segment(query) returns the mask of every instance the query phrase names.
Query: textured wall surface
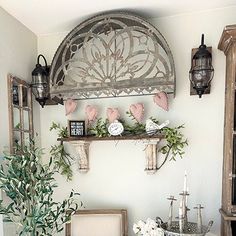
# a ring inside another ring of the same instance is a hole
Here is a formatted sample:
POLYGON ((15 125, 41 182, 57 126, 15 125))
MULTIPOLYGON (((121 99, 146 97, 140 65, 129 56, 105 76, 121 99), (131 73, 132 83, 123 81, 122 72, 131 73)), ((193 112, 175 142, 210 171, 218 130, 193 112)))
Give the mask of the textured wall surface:
MULTIPOLYGON (((145 160, 144 155, 144 144, 140 142, 127 141, 113 142, 93 142, 90 147, 90 171, 86 174, 78 173, 76 163, 73 165, 74 175, 72 182, 68 182, 61 176, 57 176, 59 187, 55 196, 58 200, 65 198, 72 188, 81 192, 81 199, 87 208, 127 208, 129 219, 129 235, 133 235, 132 230, 132 224, 139 219, 160 216, 166 221, 168 213, 168 203, 166 199, 170 193, 177 197, 183 186, 184 171, 187 170, 189 177, 188 182, 190 194, 189 205, 191 209, 190 219, 194 220, 197 216, 192 208, 198 203, 204 204, 205 208, 203 213, 204 223, 213 218, 214 224, 212 231, 213 235, 219 235, 220 229, 220 219, 219 210, 221 203, 221 180, 223 153, 224 86, 225 80, 225 56, 216 48, 225 25, 234 24, 236 20, 235 7, 162 18, 149 19, 160 31, 166 39, 172 51, 174 57, 177 76, 177 89, 175 98, 170 98, 170 112, 165 112, 153 104, 152 96, 125 98, 107 99, 80 101, 76 112, 69 117, 65 117, 64 106, 49 106, 43 109, 36 105, 34 111, 35 122, 42 146, 45 147, 46 158, 51 145, 56 144, 56 134, 48 131, 52 121, 67 125, 67 119, 85 119, 84 112, 85 106, 89 104, 97 106, 101 117, 105 117, 106 107, 118 107, 124 118, 129 119, 125 114, 131 103, 142 102, 145 106, 145 118, 155 116, 161 121, 169 119, 173 126, 185 123, 184 135, 188 138, 189 142, 184 158, 175 162, 167 162, 165 166, 153 176, 146 175, 144 171, 145 160), (188 72, 190 68, 191 48, 199 46, 201 33, 205 33, 206 43, 213 48, 213 65, 215 69, 215 74, 212 84, 211 94, 205 96, 201 99, 189 95, 189 85, 188 72)), ((9 146, 8 123, 7 88, 6 75, 10 72, 26 80, 30 80, 30 75, 36 59, 36 48, 38 47, 38 53, 44 54, 50 63, 57 48, 67 32, 38 37, 38 46, 36 44, 37 37, 17 21, 0 8, 0 30, 1 34, 0 45, 0 85, 1 89, 0 98, 0 112, 1 116, 0 129, 3 135, 0 136, 0 151, 2 154, 3 146, 9 146)), ((72 148, 68 146, 73 156, 77 157, 72 148)), ((0 223, 0 235, 2 235, 2 227, 0 223)), ((5 235, 9 236, 10 228, 5 235)))
MULTIPOLYGON (((66 118, 63 106, 41 108, 41 140, 42 146, 49 150, 49 146, 56 143, 56 134, 48 131, 52 121, 67 125, 67 119, 84 119, 84 107, 89 104, 97 106, 101 117, 105 117, 106 107, 118 107, 127 120, 125 112, 132 103, 143 102, 145 106, 145 117, 156 116, 161 122, 168 118, 173 126, 185 123, 184 135, 188 138, 189 142, 184 158, 175 162, 168 162, 159 172, 152 176, 147 175, 143 170, 145 161, 142 143, 137 143, 130 141, 121 141, 117 144, 113 142, 93 142, 90 147, 90 171, 86 174, 78 173, 76 165, 73 166, 74 172, 73 182, 66 182, 64 178, 58 175, 59 187, 57 194, 58 198, 64 198, 72 188, 80 191, 81 197, 87 208, 99 208, 120 207, 128 209, 129 217, 129 231, 132 236, 132 225, 136 220, 159 216, 167 220, 168 204, 166 197, 171 193, 177 197, 183 186, 184 169, 189 173, 189 190, 191 195, 189 199, 190 213, 190 219, 194 220, 197 214, 192 208, 198 203, 202 203, 205 207, 203 214, 204 223, 211 219, 215 222, 211 233, 219 235, 220 229, 220 215, 218 210, 221 205, 221 179, 223 155, 223 130, 224 108, 225 60, 225 56, 216 48, 225 25, 236 23, 235 8, 226 8, 208 11, 162 18, 149 19, 160 31, 166 39, 172 51, 174 57, 177 76, 177 90, 175 99, 170 98, 170 112, 164 112, 153 104, 152 97, 138 97, 79 101, 77 112, 66 118), (190 67, 191 48, 199 46, 201 33, 205 33, 206 44, 213 47, 213 64, 215 71, 211 93, 200 99, 196 96, 189 96, 189 83, 188 74, 190 67)), ((50 62, 60 42, 68 32, 55 34, 39 36, 38 41, 38 52, 44 54, 50 62)), ((76 155, 71 147, 71 152, 76 155)))
MULTIPOLYGON (((0 9, 0 73, 0 89, 1 87, 0 96, 0 128, 1 132, 0 139, 0 157, 4 149, 9 146, 8 104, 7 76, 8 73, 12 73, 22 79, 29 81, 31 80, 31 72, 34 67, 37 53, 37 39, 36 35, 29 30, 18 21, 7 13, 1 8, 0 9)), ((38 113, 35 120, 36 130, 41 131, 38 125, 39 118, 38 113)), ((6 235, 11 235, 10 231, 12 227, 5 227, 6 235)), ((3 235, 2 222, 0 219, 0 235, 3 235)), ((37 114, 38 107, 36 107, 35 114, 37 114)))

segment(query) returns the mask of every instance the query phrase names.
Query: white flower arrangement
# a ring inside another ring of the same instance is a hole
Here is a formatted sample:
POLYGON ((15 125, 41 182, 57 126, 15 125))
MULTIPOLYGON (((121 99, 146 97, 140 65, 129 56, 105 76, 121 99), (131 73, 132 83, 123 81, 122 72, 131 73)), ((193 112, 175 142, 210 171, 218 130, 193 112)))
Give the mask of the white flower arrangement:
POLYGON ((160 228, 158 228, 158 224, 153 220, 149 218, 146 220, 146 224, 145 222, 141 220, 134 224, 133 226, 133 230, 135 234, 137 234, 145 236, 164 236, 164 231, 160 228))

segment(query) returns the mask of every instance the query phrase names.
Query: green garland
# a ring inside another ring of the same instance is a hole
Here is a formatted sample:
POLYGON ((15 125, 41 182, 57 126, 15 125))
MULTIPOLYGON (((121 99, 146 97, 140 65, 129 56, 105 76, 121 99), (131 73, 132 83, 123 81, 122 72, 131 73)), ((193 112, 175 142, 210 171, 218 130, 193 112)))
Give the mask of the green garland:
MULTIPOLYGON (((181 159, 184 154, 184 149, 188 144, 187 140, 181 132, 185 125, 181 125, 173 128, 165 127, 158 131, 158 132, 164 136, 166 143, 159 150, 159 152, 165 155, 164 161, 162 163, 157 169, 160 169, 165 163, 171 154, 170 160, 175 160, 178 155, 181 159)), ((62 140, 59 145, 55 145, 51 147, 50 153, 54 160, 54 166, 61 174, 66 176, 68 180, 71 180, 73 175, 71 167, 72 162, 73 158, 66 152, 62 140)), ((109 122, 107 118, 104 122, 100 117, 97 121, 92 124, 90 123, 87 129, 87 135, 98 137, 109 137, 110 135, 108 131, 109 122)), ((131 125, 127 124, 124 120, 118 120, 123 124, 124 128, 123 136, 142 135, 146 134, 145 124, 136 121, 135 117, 129 112, 125 113, 135 122, 131 125)), ((49 130, 57 130, 59 138, 68 138, 68 132, 67 128, 53 122, 49 130)), ((159 124, 158 120, 152 117, 150 119, 157 124, 159 124)))
POLYGON ((57 131, 58 138, 67 138, 69 136, 67 128, 62 126, 58 123, 58 124, 54 122, 52 122, 52 124, 50 128, 50 131, 54 130, 58 130, 57 131))
MULTIPOLYGON (((159 152, 165 155, 165 157, 163 163, 157 168, 159 169, 164 165, 170 155, 172 155, 171 156, 170 160, 174 160, 175 161, 177 156, 181 157, 182 158, 185 152, 184 153, 184 149, 188 144, 187 139, 185 139, 183 134, 181 133, 181 129, 183 129, 185 125, 180 125, 180 126, 172 128, 168 127, 165 127, 158 131, 161 134, 163 134, 166 141, 166 144, 159 149, 159 152)), ((145 124, 136 121, 136 120, 130 111, 125 113, 134 121, 134 124, 132 125, 127 124, 124 120, 119 120, 119 122, 121 122, 124 127, 124 131, 122 135, 124 136, 133 135, 139 135, 146 134, 145 124)), ((88 135, 94 135, 97 137, 106 137, 110 136, 108 129, 109 123, 107 119, 104 122, 100 117, 94 124, 89 126, 88 131, 88 135)), ((159 121, 155 118, 151 117, 150 119, 157 124, 159 124, 159 121)))
POLYGON ((93 135, 97 137, 105 137, 109 136, 109 133, 107 128, 109 124, 108 120, 103 121, 101 120, 103 119, 99 118, 96 123, 92 125, 92 124, 89 125, 87 129, 87 135, 93 135))

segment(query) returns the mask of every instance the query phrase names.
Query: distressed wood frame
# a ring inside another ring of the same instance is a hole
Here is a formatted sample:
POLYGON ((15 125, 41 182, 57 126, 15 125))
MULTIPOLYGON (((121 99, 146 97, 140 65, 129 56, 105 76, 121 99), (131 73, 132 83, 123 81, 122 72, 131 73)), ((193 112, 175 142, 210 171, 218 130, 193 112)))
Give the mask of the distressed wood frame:
MULTIPOLYGON (((94 210, 81 210, 77 211, 74 215, 118 215, 116 214, 121 215, 122 219, 121 232, 122 232, 121 236, 128 236, 128 225, 127 214, 127 210, 123 209, 96 209, 94 210)), ((71 232, 71 223, 67 223, 69 224, 66 224, 66 232, 65 236, 73 236, 71 232)), ((83 236, 85 235, 80 235, 83 236)))

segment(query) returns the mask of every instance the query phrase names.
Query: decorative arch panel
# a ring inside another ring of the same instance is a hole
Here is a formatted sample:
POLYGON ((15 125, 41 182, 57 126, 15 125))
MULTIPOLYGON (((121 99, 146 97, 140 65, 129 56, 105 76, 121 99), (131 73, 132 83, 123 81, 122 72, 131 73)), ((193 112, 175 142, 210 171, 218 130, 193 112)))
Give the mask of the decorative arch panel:
POLYGON ((60 97, 78 99, 126 96, 139 95, 147 95, 162 91, 171 94, 175 94, 175 74, 174 61, 169 47, 165 39, 157 29, 148 22, 140 17, 129 13, 123 13, 117 12, 98 15, 83 22, 73 29, 62 42, 57 51, 53 59, 50 72, 51 90, 51 94, 60 97))

